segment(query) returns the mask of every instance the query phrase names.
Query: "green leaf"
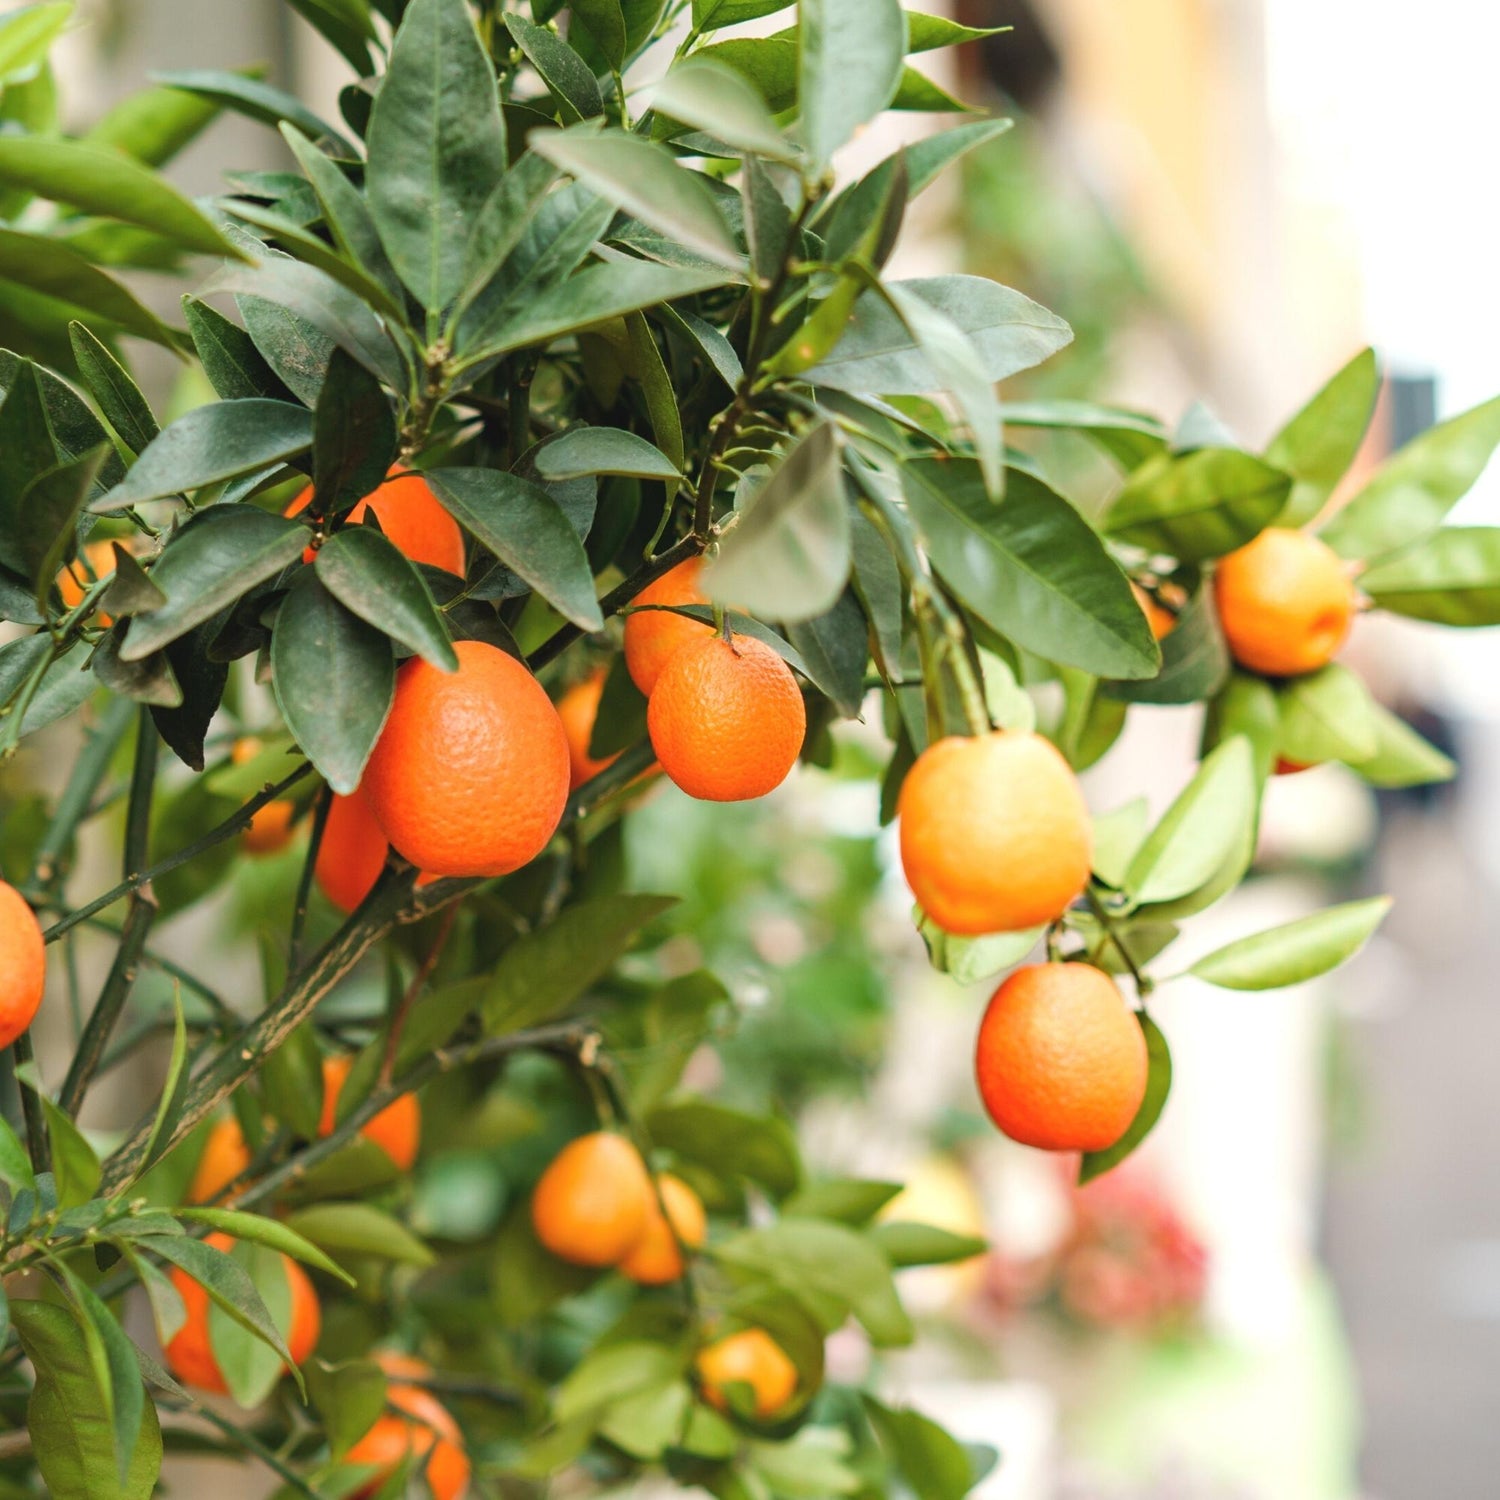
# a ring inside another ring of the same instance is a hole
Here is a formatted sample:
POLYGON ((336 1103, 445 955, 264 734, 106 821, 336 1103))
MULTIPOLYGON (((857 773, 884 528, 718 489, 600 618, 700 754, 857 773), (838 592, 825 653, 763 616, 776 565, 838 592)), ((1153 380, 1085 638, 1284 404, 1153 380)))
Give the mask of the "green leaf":
MULTIPOLYGON (((534 228, 539 218, 548 216, 547 197, 558 175, 553 167, 528 151, 498 182, 474 219, 467 239, 464 284, 457 303, 458 311, 467 311, 534 228)), ((579 259, 588 252, 592 240, 581 248, 579 259)), ((511 290, 508 277, 503 290, 511 290)))
POLYGON ((892 103, 901 76, 906 45, 906 19, 896 0, 800 0, 798 11, 800 132, 814 162, 821 166, 864 125, 892 103))
POLYGON ((429 1247, 396 1219, 366 1203, 323 1203, 299 1210, 287 1216, 286 1227, 325 1251, 374 1256, 399 1263, 426 1267, 434 1263, 435 1257, 429 1247))
POLYGON ((1093 816, 1093 873, 1104 883, 1115 888, 1122 887, 1130 861, 1144 840, 1149 824, 1149 804, 1145 796, 1139 796, 1107 813, 1097 814, 1093 816))
POLYGON ((138 454, 158 435, 160 429, 143 394, 120 362, 84 325, 75 321, 69 324, 69 335, 82 379, 116 433, 132 452, 138 454))
POLYGON ((1364 780, 1378 787, 1393 788, 1423 785, 1449 780, 1456 774, 1457 766, 1449 757, 1432 745, 1401 719, 1371 700, 1370 719, 1374 737, 1374 749, 1368 756, 1348 763, 1364 780))
POLYGON ((712 1255, 718 1263, 738 1271, 752 1273, 796 1295, 838 1302, 854 1314, 878 1348, 910 1343, 912 1328, 896 1293, 889 1262, 870 1237, 826 1220, 783 1218, 769 1227, 746 1230, 714 1245, 712 1255))
POLYGON ((701 31, 725 28, 776 13, 789 7, 795 0, 692 0, 692 24, 701 31))
POLYGON ((222 400, 231 401, 260 397, 287 403, 292 393, 266 362, 249 334, 211 307, 190 297, 184 297, 182 304, 185 319, 198 356, 211 385, 222 400))
POLYGON ((93 1197, 101 1178, 101 1167, 97 1155, 69 1116, 57 1106, 33 1080, 26 1080, 39 1099, 47 1124, 47 1132, 51 1143, 59 1204, 66 1208, 86 1202, 93 1197))
MULTIPOLYGON (((231 1397, 238 1405, 252 1409, 261 1405, 274 1389, 282 1373, 283 1362, 267 1343, 217 1304, 209 1306, 207 1320, 210 1349, 231 1397)), ((242 1270, 255 1289, 275 1327, 286 1337, 292 1327, 292 1293, 287 1265, 281 1256, 255 1245, 235 1243, 228 1252, 236 1266, 242 1270)))
MULTIPOLYGON (((220 106, 212 100, 195 97, 173 89, 159 87, 132 92, 115 105, 83 136, 92 145, 118 150, 150 166, 160 166, 169 161, 196 138, 220 113, 220 106)), ((254 75, 255 69, 244 69, 246 76, 254 75)))
MULTIPOLYGON (((1092 440, 1129 471, 1166 450, 1168 433, 1157 419, 1137 412, 1085 402, 1059 399, 1039 402, 1007 403, 1003 416, 1009 427, 1028 427, 1074 431, 1092 440)), ((958 130, 977 128, 965 125, 958 130)))
POLYGON ((9 135, 0 137, 0 183, 104 217, 141 226, 201 254, 237 255, 235 247, 201 211, 151 170, 119 152, 78 141, 9 135))
POLYGON ((1250 743, 1238 735, 1222 743, 1205 758, 1192 779, 1167 810, 1133 858, 1125 878, 1125 887, 1139 903, 1168 901, 1195 891, 1213 876, 1254 817, 1256 794, 1250 743))
POLYGON ((1142 465, 1132 474, 1103 517, 1103 527, 1109 534, 1185 561, 1199 561, 1223 555, 1246 544, 1280 514, 1290 493, 1291 481, 1286 474, 1235 448, 1201 448, 1180 456, 1162 454, 1142 465))
POLYGON ((618 73, 624 65, 627 49, 627 27, 620 0, 571 0, 569 10, 574 22, 585 30, 610 68, 618 73))
POLYGON ((911 1408, 889 1408, 865 1395, 864 1404, 876 1433, 916 1500, 964 1500, 979 1478, 968 1450, 943 1428, 911 1408))
POLYGON ((924 914, 920 914, 917 924, 934 968, 949 975, 957 984, 968 985, 977 983, 1015 965, 1030 953, 1042 936, 1043 928, 1031 928, 1016 932, 997 933, 974 938, 960 938, 945 932, 924 914))
MULTIPOLYGON (((650 326, 643 314, 634 312, 625 316, 627 351, 623 360, 625 371, 641 388, 656 444, 680 470, 686 467, 686 456, 678 398, 673 382, 650 326)), ((676 494, 677 484, 669 481, 666 490, 669 502, 676 494)))
POLYGON ((857 1228, 868 1224, 881 1209, 902 1191, 901 1183, 858 1179, 831 1179, 805 1185, 786 1200, 782 1207, 783 1213, 794 1217, 832 1219, 857 1228))
POLYGON ((530 149, 577 179, 598 196, 716 264, 738 271, 745 261, 703 178, 683 166, 662 146, 622 131, 586 127, 569 131, 534 130, 527 140, 530 149))
POLYGON ((802 1174, 795 1136, 786 1122, 778 1117, 751 1114, 698 1098, 684 1098, 665 1102, 649 1112, 646 1123, 653 1143, 728 1180, 744 1177, 764 1187, 774 1198, 784 1198, 796 1190, 802 1174))
MULTIPOLYGON (((957 275, 886 283, 888 290, 899 288, 920 298, 945 316, 972 341, 986 379, 996 383, 1040 363, 1072 341, 1072 332, 1066 322, 1020 293, 982 277, 957 275)), ((919 395, 942 389, 945 383, 896 313, 876 293, 866 292, 858 301, 847 330, 829 357, 806 374, 810 383, 856 394, 919 395)))
POLYGON ((536 25, 517 13, 507 12, 503 20, 513 39, 534 67, 554 99, 565 122, 574 123, 599 116, 603 113, 603 103, 595 76, 586 62, 552 30, 536 25))
POLYGON ((174 1024, 172 1049, 151 1131, 141 1155, 141 1168, 137 1176, 150 1168, 159 1158, 158 1149, 164 1140, 170 1138, 170 1129, 176 1122, 185 1089, 188 1054, 186 1026, 179 987, 174 986, 173 993, 174 1024))
POLYGON ((617 1402, 641 1392, 676 1380, 682 1372, 683 1359, 680 1353, 660 1343, 632 1340, 595 1349, 576 1365, 558 1389, 553 1404, 553 1415, 557 1421, 565 1423, 578 1417, 592 1415, 617 1402))
POLYGON ((334 350, 315 407, 313 451, 314 492, 313 513, 322 517, 337 516, 371 493, 383 482, 396 450, 398 437, 393 409, 378 381, 341 349, 334 350))
POLYGON ((288 0, 293 8, 309 22, 350 64, 363 78, 374 71, 370 57, 370 44, 377 39, 371 13, 369 0, 288 0))
POLYGON ((1361 677, 1335 662, 1315 673, 1292 679, 1279 690, 1279 731, 1276 750, 1281 757, 1302 765, 1314 765, 1331 760, 1361 760, 1375 752, 1374 703, 1361 677))
POLYGON ((52 0, 54 2, 21 6, 0 18, 0 80, 7 80, 36 67, 45 60, 52 45, 73 14, 73 0, 52 0))
POLYGON ((610 970, 631 945, 639 931, 674 904, 674 897, 626 894, 579 902, 567 907, 547 926, 518 938, 505 948, 494 965, 482 1010, 486 1034, 503 1034, 545 1021, 561 1013, 610 970))
POLYGON ((38 541, 43 551, 51 539, 23 543, 24 520, 19 501, 32 478, 56 466, 59 457, 41 392, 37 368, 29 361, 19 361, 0 405, 0 560, 30 582, 37 562, 38 541))
POLYGON ((1496 398, 1424 431, 1387 460, 1356 496, 1340 509, 1321 531, 1322 538, 1344 558, 1378 559, 1430 536, 1485 469, 1500 440, 1500 398, 1496 398))
POLYGON ((35 1188, 35 1179, 26 1149, 11 1126, 5 1120, 0 1120, 0 1180, 14 1191, 35 1188))
POLYGON ((506 166, 506 145, 493 67, 475 29, 469 6, 462 0, 412 0, 396 33, 388 67, 372 111, 368 134, 369 156, 366 174, 370 211, 393 266, 421 305, 434 312, 450 303, 463 285, 467 229, 506 166))
MULTIPOLYGON (((137 661, 181 637, 264 580, 272 578, 301 556, 307 533, 299 523, 246 506, 224 506, 200 512, 174 536, 149 575, 168 600, 160 608, 135 619, 120 653, 122 661, 137 661)), ((202 411, 227 410, 227 405, 198 409, 202 411)), ((163 433, 163 442, 180 423, 163 433)), ((264 406, 270 403, 235 403, 264 406)))
POLYGON ((444 621, 419 570, 385 537, 369 526, 350 526, 338 531, 318 552, 315 563, 318 578, 333 597, 361 619, 445 671, 456 671, 458 663, 444 621))
POLYGON ((806 433, 787 453, 763 485, 756 490, 733 528, 725 531, 717 553, 702 570, 702 586, 712 599, 789 622, 807 621, 830 610, 842 593, 852 563, 849 512, 842 472, 840 438, 832 423, 822 422, 806 433))
POLYGON ((1300 528, 1319 514, 1357 455, 1373 413, 1380 386, 1380 374, 1373 349, 1366 348, 1349 361, 1273 438, 1265 450, 1266 462, 1294 477, 1292 492, 1281 519, 1283 525, 1300 528))
POLYGON ((533 1229, 529 1202, 518 1203, 510 1210, 496 1238, 491 1266, 491 1302, 501 1329, 514 1329, 532 1321, 561 1301, 583 1292, 598 1279, 599 1272, 561 1260, 540 1244, 533 1229))
POLYGON ((90 508, 95 510, 114 511, 250 473, 306 451, 312 445, 313 415, 297 405, 260 398, 218 402, 190 410, 170 425, 144 449, 123 480, 90 508))
POLYGON ((20 497, 14 544, 21 554, 20 561, 26 566, 40 602, 45 599, 57 575, 75 551, 77 540, 77 521, 93 489, 95 479, 111 449, 107 443, 77 458, 45 470, 27 484, 20 497))
POLYGON ((958 1234, 932 1225, 902 1220, 887 1220, 873 1226, 866 1232, 895 1268, 963 1262, 985 1253, 988 1247, 984 1239, 969 1235, 958 1234))
POLYGON ((1147 1043, 1148 1069, 1146 1093, 1134 1119, 1120 1140, 1104 1150, 1084 1153, 1080 1163, 1079 1184, 1086 1184, 1118 1165, 1137 1148, 1155 1126, 1166 1103, 1172 1080, 1172 1062, 1165 1037, 1155 1023, 1143 1012, 1137 1012, 1136 1018, 1141 1026, 1147 1043))
POLYGON ((1376 563, 1358 579, 1361 588, 1379 607, 1405 616, 1452 626, 1473 627, 1500 623, 1500 528, 1476 527, 1443 527, 1418 544, 1376 563))
POLYGON ((319 1359, 313 1359, 306 1366, 306 1377, 310 1395, 328 1439, 331 1459, 338 1460, 371 1428, 385 1408, 387 1384, 386 1374, 372 1358, 332 1366, 319 1359))
POLYGON ((908 30, 907 55, 953 46, 1001 34, 1012 28, 1003 26, 978 28, 959 24, 946 17, 907 10, 906 15, 908 30))
POLYGON ((627 430, 604 427, 576 426, 537 448, 534 457, 535 470, 545 480, 562 481, 594 474, 630 475, 673 482, 682 479, 679 470, 659 449, 645 439, 627 430))
POLYGON ((647 1388, 611 1404, 599 1425, 600 1435, 635 1458, 644 1461, 657 1461, 668 1448, 678 1447, 693 1408, 692 1392, 685 1380, 676 1380, 647 1388))
POLYGON ((582 542, 566 514, 550 493, 521 476, 499 470, 472 468, 446 468, 430 471, 425 477, 444 506, 478 541, 582 630, 599 630, 604 623, 594 591, 593 577, 582 542))
POLYGON ((160 345, 176 347, 171 330, 119 282, 53 236, 41 236, 0 228, 0 279, 10 280, 61 304, 65 319, 89 314, 160 345))
POLYGON ((868 623, 855 593, 847 586, 830 610, 810 620, 789 624, 788 631, 791 641, 807 666, 810 677, 829 696, 844 718, 858 718, 865 695, 865 672, 870 653, 868 623))
POLYGON ((12 1322, 37 1375, 27 1408, 27 1423, 39 1472, 52 1495, 73 1500, 150 1500, 161 1467, 162 1443, 154 1404, 143 1400, 140 1425, 123 1478, 116 1465, 114 1431, 79 1324, 66 1310, 51 1303, 18 1299, 11 1303, 12 1322))
POLYGON ((1254 774, 1257 785, 1263 784, 1274 768, 1280 734, 1280 710, 1276 691, 1267 680, 1257 675, 1233 671, 1223 689, 1209 704, 1204 726, 1203 747, 1205 751, 1235 736, 1243 736, 1252 747, 1254 774))
POLYGON ((976 464, 967 460, 920 460, 904 465, 901 478, 911 514, 939 573, 973 612, 1007 638, 1043 656, 1102 676, 1137 679, 1155 676, 1162 658, 1125 576, 1098 537, 1074 508, 1027 472, 1010 470, 1005 502, 993 504, 976 464))
POLYGON ((906 65, 902 70, 899 85, 889 107, 893 110, 932 112, 963 112, 971 108, 912 67, 906 65))
POLYGON ((347 159, 356 159, 360 154, 347 139, 290 95, 253 78, 232 72, 213 70, 177 70, 153 75, 154 81, 168 88, 188 92, 273 127, 288 121, 314 141, 326 138, 333 142, 347 159))
POLYGON ((276 699, 288 728, 335 792, 347 796, 355 791, 394 700, 395 662, 388 636, 346 608, 321 582, 323 568, 300 570, 276 617, 272 633, 271 664, 276 699))
POLYGON ((798 153, 779 128, 760 94, 736 71, 709 58, 690 57, 673 67, 651 94, 652 108, 659 114, 706 132, 727 145, 774 160, 793 161, 798 153))
POLYGON ((1162 667, 1157 676, 1144 682, 1106 685, 1106 693, 1133 702, 1157 704, 1183 704, 1203 701, 1215 695, 1228 677, 1230 661, 1211 591, 1200 587, 1177 616, 1177 623, 1159 643, 1162 654, 1162 667))
POLYGON ((263 1246, 312 1266, 352 1287, 356 1284, 354 1277, 309 1240, 279 1220, 241 1211, 212 1207, 191 1206, 174 1209, 175 1216, 190 1223, 203 1223, 211 1229, 227 1233, 237 1240, 263 1246))
POLYGON ((1218 987, 1240 990, 1268 990, 1299 984, 1335 969, 1361 950, 1393 904, 1387 896, 1341 904, 1226 945, 1201 958, 1187 972, 1218 987))

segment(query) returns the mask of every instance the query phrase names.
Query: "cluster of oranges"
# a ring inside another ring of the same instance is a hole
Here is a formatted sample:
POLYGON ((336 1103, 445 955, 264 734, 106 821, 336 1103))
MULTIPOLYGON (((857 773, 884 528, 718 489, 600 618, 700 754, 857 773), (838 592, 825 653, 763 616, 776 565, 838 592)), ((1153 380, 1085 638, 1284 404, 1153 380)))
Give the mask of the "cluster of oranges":
MULTIPOLYGON (((660 1286, 677 1280, 685 1271, 684 1252, 702 1247, 707 1237, 706 1213, 699 1197, 687 1183, 667 1172, 653 1179, 637 1148, 614 1131, 597 1131, 572 1140, 548 1165, 535 1187, 531 1203, 532 1224, 539 1242, 553 1254, 571 1263, 597 1269, 612 1268, 641 1285, 660 1286)), ((798 1377, 795 1364, 764 1328, 749 1327, 718 1338, 700 1350, 695 1364, 704 1398, 723 1411, 729 1408, 731 1386, 747 1387, 752 1411, 764 1420, 783 1412, 797 1391, 798 1377)))

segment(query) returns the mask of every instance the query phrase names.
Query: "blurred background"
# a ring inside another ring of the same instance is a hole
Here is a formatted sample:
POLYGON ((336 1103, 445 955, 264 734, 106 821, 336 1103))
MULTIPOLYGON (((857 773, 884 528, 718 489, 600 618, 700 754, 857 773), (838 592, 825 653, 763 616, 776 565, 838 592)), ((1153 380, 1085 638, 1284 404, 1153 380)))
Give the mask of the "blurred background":
MULTIPOLYGON (((1338 766, 1277 779, 1269 794, 1257 878, 1188 929, 1180 960, 1329 900, 1385 889, 1398 903, 1382 934, 1348 970, 1303 991, 1241 996, 1183 981, 1165 989, 1155 1012, 1173 1044, 1177 1081, 1161 1125, 1139 1158, 1082 1194, 1055 1160, 1003 1143, 980 1117, 968 1070, 983 991, 929 971, 878 809, 879 725, 840 730, 832 769, 747 808, 693 805, 666 788, 641 811, 628 838, 636 885, 685 897, 675 917, 683 971, 704 960, 731 982, 743 1020, 695 1065, 697 1084, 799 1115, 822 1167, 910 1179, 909 1215, 991 1236, 988 1261, 909 1275, 928 1338, 876 1376, 1002 1455, 987 1500, 1491 1500, 1500 1471, 1500 1154, 1491 1073, 1500 1051, 1500 930, 1488 923, 1500 877, 1500 694, 1491 638, 1384 619, 1360 623, 1350 650, 1373 688, 1458 759, 1457 781, 1434 792, 1374 795, 1338 766)), ((1415 16, 1390 0, 955 0, 921 2, 971 25, 1013 28, 977 46, 921 59, 942 87, 1017 124, 920 203, 898 266, 906 275, 967 268, 1015 285, 1073 322, 1075 345, 1007 394, 1110 399, 1180 419, 1196 401, 1253 449, 1360 345, 1374 343, 1389 374, 1365 463, 1500 388, 1493 178, 1478 168, 1490 139, 1500 16, 1467 0, 1429 0, 1415 16)), ((70 126, 84 126, 156 69, 266 62, 271 80, 333 113, 344 69, 281 0, 87 0, 60 56, 70 126)), ((1088 781, 1096 810, 1146 790, 1159 811, 1188 776, 1198 733, 1191 712, 1145 708, 1088 781)), ((198 194, 219 190, 224 170, 281 166, 272 132, 226 117, 181 162, 178 182, 198 194)), ((854 143, 841 166, 851 174, 948 117, 911 115, 854 143)), ((1086 505, 1109 477, 1061 450, 1048 454, 1086 505)), ((1500 475, 1492 465, 1458 519, 1500 521, 1500 475)), ((214 917, 199 910, 165 930, 163 946, 198 951, 214 917)), ((25 752, 8 776, 33 786, 49 776, 44 747, 25 752)), ((855 1344, 833 1350, 834 1368, 854 1374, 868 1355, 855 1344)), ((174 373, 138 350, 163 394, 174 373)))

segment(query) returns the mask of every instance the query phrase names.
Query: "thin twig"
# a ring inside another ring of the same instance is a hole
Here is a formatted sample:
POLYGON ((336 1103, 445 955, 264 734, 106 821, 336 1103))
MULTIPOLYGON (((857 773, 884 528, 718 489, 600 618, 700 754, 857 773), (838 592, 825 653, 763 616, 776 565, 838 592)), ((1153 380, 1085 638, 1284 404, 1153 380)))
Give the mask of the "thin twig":
POLYGON ((456 902, 449 905, 441 914, 439 927, 429 950, 403 994, 391 1019, 378 1076, 378 1085, 383 1088, 390 1083, 400 1042, 411 1008, 431 977, 445 949, 452 932, 460 905, 456 902))

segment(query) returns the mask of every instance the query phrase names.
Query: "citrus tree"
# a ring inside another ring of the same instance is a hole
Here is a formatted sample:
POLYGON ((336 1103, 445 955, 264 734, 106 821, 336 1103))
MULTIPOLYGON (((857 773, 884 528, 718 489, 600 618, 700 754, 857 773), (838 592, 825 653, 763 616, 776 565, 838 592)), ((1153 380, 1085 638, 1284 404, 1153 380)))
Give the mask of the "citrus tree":
MULTIPOLYGON (((1443 423, 1394 456, 1348 503, 1329 504, 1361 442, 1378 387, 1373 355, 1357 355, 1256 455, 1197 414, 1175 432, 1145 414, 1071 402, 999 405, 995 384, 1063 350, 1068 326, 1018 292, 973 276, 894 280, 883 269, 920 192, 1004 122, 961 123, 838 186, 830 157, 884 108, 954 108, 906 59, 974 33, 886 0, 598 0, 513 11, 456 0, 297 3, 355 68, 335 124, 247 73, 174 74, 80 140, 56 133, 44 57, 68 6, 34 5, 2 23, 0 299, 17 349, 0 357, 0 752, 70 717, 47 743, 75 747, 57 795, 7 801, 0 909, 0 1034, 18 1109, 0 1132, 4 1192, 0 1484, 8 1495, 148 1496, 170 1445, 269 1468, 289 1496, 515 1494, 616 1485, 650 1469, 724 1497, 966 1493, 989 1460, 919 1413, 824 1376, 825 1338, 852 1321, 877 1351, 912 1339, 895 1273, 977 1253, 979 1243, 881 1215, 897 1184, 810 1177, 789 1124, 683 1091, 685 1061, 726 1025, 726 989, 664 948, 670 901, 630 887, 621 829, 660 778, 707 802, 752 799, 830 762, 840 720, 861 716, 887 733, 883 795, 933 964, 966 982, 1005 975, 978 1028, 978 1088, 1001 1130, 1102 1173, 1150 1132, 1170 1088, 1169 1045, 1148 1014, 1180 924, 1236 887, 1251 865, 1261 790, 1274 771, 1339 760, 1378 786, 1443 778, 1453 769, 1333 659, 1362 606, 1459 626, 1500 622, 1500 531, 1442 525, 1500 440, 1500 402, 1443 423), (1077 778, 1150 705, 1204 704, 1203 762, 1159 821, 1140 802, 1090 810, 1077 778), (212 205, 186 201, 152 170, 223 107, 279 128, 297 171, 238 173, 212 205), (163 426, 120 355, 120 334, 154 336, 196 362, 217 396, 163 426), (222 924, 261 932, 261 969, 170 958, 159 930, 212 892, 222 924), (1023 444, 1039 428, 1102 449, 1120 478, 1097 506, 1062 495, 1023 444), (115 268, 219 256, 170 326, 125 292, 115 268), (80 1130, 92 1085, 123 1066, 150 1083, 155 1107, 123 1131, 80 1130), (71 1054, 37 1060, 28 1033, 48 977, 77 1015, 71 1054), (115 944, 99 993, 82 995, 70 952, 87 933, 115 944), (787 10, 772 36, 722 38, 723 27, 787 10), (121 878, 75 856, 96 825, 121 878)), ((1239 940, 1191 965, 1208 983, 1255 990, 1306 980, 1355 953, 1385 909, 1366 900, 1239 940)))

